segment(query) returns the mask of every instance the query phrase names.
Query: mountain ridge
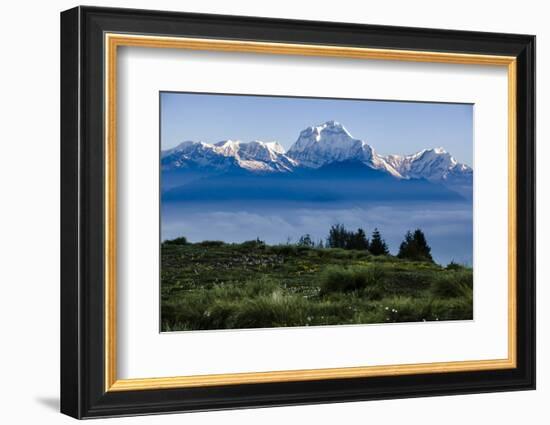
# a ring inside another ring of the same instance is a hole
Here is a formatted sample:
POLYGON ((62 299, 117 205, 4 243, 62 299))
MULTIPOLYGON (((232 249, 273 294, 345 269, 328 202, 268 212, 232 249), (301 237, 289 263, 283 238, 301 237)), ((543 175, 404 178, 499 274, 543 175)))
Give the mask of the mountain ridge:
POLYGON ((394 178, 403 180, 422 179, 447 186, 467 197, 471 195, 473 171, 468 165, 460 163, 448 152, 440 147, 425 149, 410 155, 380 155, 364 140, 354 138, 342 124, 336 121, 328 121, 320 125, 308 127, 301 131, 297 139, 287 151, 276 141, 267 142, 258 140, 247 142, 229 139, 210 144, 200 141, 185 141, 173 148, 161 152, 161 169, 167 186, 172 187, 186 183, 195 178, 202 178, 232 172, 239 169, 259 174, 282 173, 292 173, 301 169, 316 169, 335 162, 358 161, 373 169, 386 173, 394 178))

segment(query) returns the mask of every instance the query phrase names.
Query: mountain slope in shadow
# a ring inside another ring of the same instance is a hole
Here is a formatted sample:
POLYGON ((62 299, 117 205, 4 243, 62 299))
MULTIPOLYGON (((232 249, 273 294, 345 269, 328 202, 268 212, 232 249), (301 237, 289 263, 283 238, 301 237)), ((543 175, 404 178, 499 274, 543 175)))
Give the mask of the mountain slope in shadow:
POLYGON ((350 201, 454 201, 464 199, 459 194, 441 185, 422 179, 399 179, 381 170, 373 169, 360 161, 352 161, 333 162, 319 168, 300 168, 291 173, 275 173, 259 174, 240 169, 223 174, 194 180, 181 186, 170 188, 162 193, 162 202, 209 201, 298 201, 321 202, 350 201))

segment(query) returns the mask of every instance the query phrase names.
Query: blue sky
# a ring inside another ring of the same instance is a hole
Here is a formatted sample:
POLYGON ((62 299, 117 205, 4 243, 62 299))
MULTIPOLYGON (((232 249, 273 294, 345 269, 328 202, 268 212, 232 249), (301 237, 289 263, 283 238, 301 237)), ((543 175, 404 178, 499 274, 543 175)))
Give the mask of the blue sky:
POLYGON ((463 104, 361 100, 349 100, 260 96, 224 95, 162 92, 160 96, 161 108, 161 148, 167 149, 187 140, 215 143, 225 139, 277 141, 287 149, 295 142, 301 130, 309 126, 320 124, 329 120, 335 120, 343 124, 353 137, 364 140, 382 154, 410 154, 425 148, 443 147, 459 161, 472 166, 473 146, 473 105, 463 104))

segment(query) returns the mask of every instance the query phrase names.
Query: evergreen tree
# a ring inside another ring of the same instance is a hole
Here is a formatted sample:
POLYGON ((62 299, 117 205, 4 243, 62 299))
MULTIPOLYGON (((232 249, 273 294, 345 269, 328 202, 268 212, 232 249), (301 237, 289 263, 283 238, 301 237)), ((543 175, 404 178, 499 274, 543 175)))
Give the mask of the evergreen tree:
POLYGON ((416 229, 413 234, 413 239, 421 256, 431 262, 433 262, 433 259, 431 255, 431 248, 428 244, 424 234, 420 229, 416 229))
POLYGON ((301 236, 297 244, 298 246, 307 247, 313 248, 315 245, 309 234, 306 234, 301 236))
POLYGON ((413 234, 408 230, 404 239, 400 246, 398 256, 400 258, 404 258, 419 261, 428 261, 433 262, 433 259, 431 255, 431 249, 428 244, 424 234, 420 229, 416 229, 413 234))
POLYGON ((327 240, 327 247, 334 248, 346 248, 348 243, 349 237, 349 233, 342 224, 338 224, 331 226, 327 240))
POLYGON ((376 256, 381 255, 388 255, 389 251, 387 245, 381 236, 379 231, 376 227, 372 234, 371 240, 369 246, 369 250, 372 254, 376 256))
POLYGON ((413 259, 417 254, 415 250, 412 233, 409 231, 407 231, 403 240, 400 245, 398 254, 398 258, 406 258, 413 259))
POLYGON ((361 227, 356 232, 352 232, 348 235, 349 239, 346 246, 347 249, 364 250, 369 250, 369 242, 365 232, 361 227))
POLYGON ((358 244, 358 249, 364 250, 368 250, 369 248, 369 241, 366 235, 366 233, 362 228, 358 228, 357 232, 356 232, 358 244))

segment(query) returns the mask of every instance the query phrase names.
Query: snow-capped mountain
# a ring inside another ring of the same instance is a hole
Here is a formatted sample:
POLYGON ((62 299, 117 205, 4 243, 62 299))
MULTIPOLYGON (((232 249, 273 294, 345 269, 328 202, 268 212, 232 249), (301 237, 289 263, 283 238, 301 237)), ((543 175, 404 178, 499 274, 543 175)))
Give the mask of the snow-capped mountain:
POLYGON ((186 141, 172 149, 161 152, 161 164, 164 171, 189 168, 206 167, 218 171, 227 171, 235 167, 251 171, 264 172, 288 172, 298 165, 294 160, 286 156, 283 147, 277 142, 252 141, 247 143, 235 140, 227 140, 212 144, 201 142, 186 141))
POLYGON ((306 167, 317 168, 329 163, 356 160, 362 162, 374 169, 382 170, 387 172, 395 177, 401 178, 402 176, 364 141, 353 138, 343 125, 335 121, 329 121, 317 126, 307 128, 301 132, 297 140, 288 151, 287 155, 295 160, 301 165, 306 167))
POLYGON ((447 151, 440 147, 439 148, 425 149, 417 153, 410 155, 389 155, 383 158, 403 176, 407 178, 423 178, 434 181, 446 180, 456 175, 465 174, 472 174, 472 169, 466 165, 458 163, 447 151))
POLYGON ((425 179, 431 182, 442 184, 468 198, 472 198, 473 184, 473 171, 469 166, 457 162, 451 155, 442 148, 435 148, 431 149, 425 149, 417 153, 410 155, 389 155, 384 158, 390 164, 404 177, 408 179, 425 179))
POLYGON ((239 141, 232 141, 230 140, 217 143, 213 146, 215 150, 225 155, 234 157, 241 168, 253 171, 263 171, 272 172, 277 171, 282 172, 286 172, 290 171, 297 166, 296 162, 285 155, 284 148, 277 142, 272 142, 252 141, 248 143, 244 143, 239 141))
POLYGON ((363 140, 354 138, 343 125, 335 121, 328 121, 320 125, 309 127, 301 131, 298 138, 287 152, 278 142, 225 140, 214 144, 209 144, 202 142, 186 141, 174 148, 161 152, 161 166, 163 174, 163 184, 170 186, 177 186, 193 179, 237 171, 243 171, 262 174, 290 173, 305 169, 319 169, 332 163, 357 162, 401 180, 424 179, 437 184, 441 184, 466 196, 471 197, 473 171, 469 166, 457 162, 451 155, 442 148, 425 149, 412 155, 380 155, 368 144, 363 140))
POLYGON ((208 144, 201 142, 185 141, 174 148, 161 152, 161 167, 163 171, 168 171, 180 169, 207 168, 223 171, 237 164, 234 157, 223 155, 216 151, 213 145, 208 144))

